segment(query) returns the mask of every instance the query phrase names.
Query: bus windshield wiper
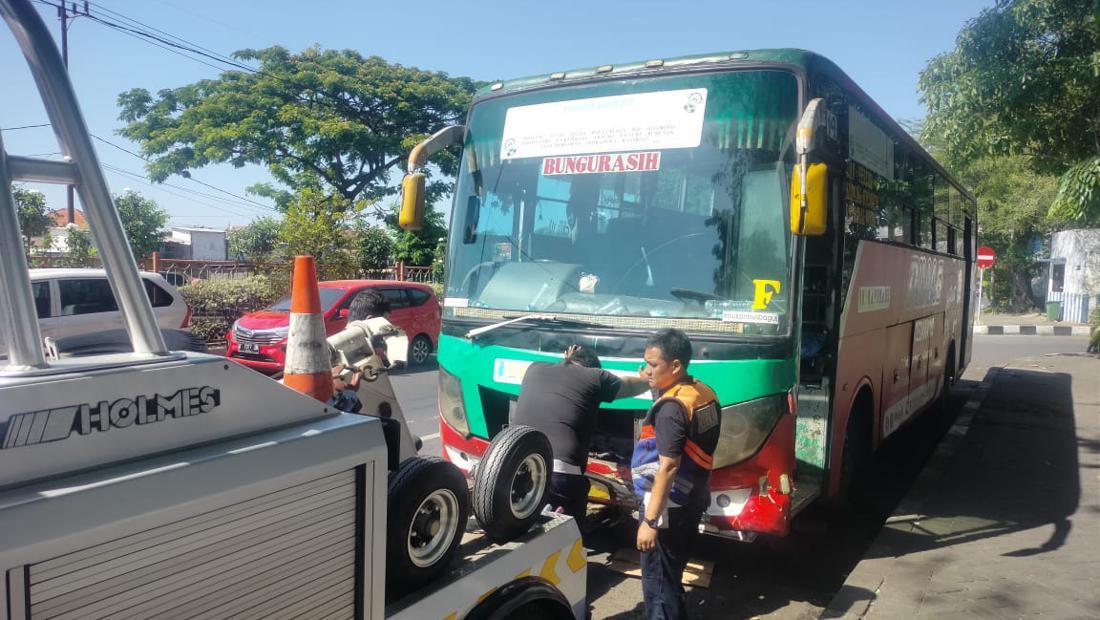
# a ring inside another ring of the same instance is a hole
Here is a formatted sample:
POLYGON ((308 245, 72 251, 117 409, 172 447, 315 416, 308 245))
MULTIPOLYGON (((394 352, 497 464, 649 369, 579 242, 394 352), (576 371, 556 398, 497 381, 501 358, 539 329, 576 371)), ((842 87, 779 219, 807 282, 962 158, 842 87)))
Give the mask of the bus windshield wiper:
POLYGON ((484 326, 469 330, 465 335, 466 338, 472 340, 484 334, 505 326, 521 323, 529 322, 536 323, 552 323, 562 325, 571 325, 594 326, 599 324, 560 317, 550 314, 527 314, 484 326))

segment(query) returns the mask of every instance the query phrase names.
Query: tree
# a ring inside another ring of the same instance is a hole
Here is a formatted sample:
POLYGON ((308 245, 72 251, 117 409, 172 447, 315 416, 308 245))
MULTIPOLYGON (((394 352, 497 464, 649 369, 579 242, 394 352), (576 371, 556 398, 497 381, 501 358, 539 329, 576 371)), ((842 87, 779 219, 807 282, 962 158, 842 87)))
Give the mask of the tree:
POLYGON ((919 87, 929 111, 924 127, 925 138, 944 145, 948 162, 958 166, 990 156, 1020 155, 1039 174, 1062 175, 1061 187, 1050 213, 1082 223, 1100 222, 1100 0, 998 0, 960 31, 953 51, 934 57, 920 74, 919 87))
POLYGON ((978 198, 980 235, 980 241, 997 251, 998 258, 995 268, 997 288, 993 293, 994 298, 1012 310, 1023 311, 1041 307, 1040 301, 1032 291, 1031 280, 1039 274, 1042 264, 1035 261, 1043 253, 1044 241, 1062 223, 1048 216, 1048 210, 1057 193, 1058 180, 1054 176, 1037 174, 1024 156, 983 158, 956 171, 963 183, 970 187, 978 198))
MULTIPOLYGON (((411 148, 426 135, 462 119, 476 84, 472 80, 390 63, 378 57, 364 57, 353 51, 324 50, 314 47, 295 55, 281 47, 236 52, 237 59, 260 61, 259 72, 228 71, 218 78, 161 91, 154 97, 144 89, 133 89, 119 95, 120 118, 127 124, 119 133, 137 142, 151 162, 147 167, 151 178, 156 182, 212 163, 262 164, 286 190, 263 184, 251 189, 273 198, 286 209, 303 190, 338 196, 344 200, 334 205, 351 206, 357 199, 375 200, 397 191, 389 181, 392 168, 404 160, 411 148)), ((432 160, 445 175, 452 175, 457 166, 456 154, 444 152, 432 160)), ((430 197, 449 191, 448 183, 433 182, 430 197)))
POLYGON ((27 189, 13 184, 12 193, 16 205, 21 234, 25 252, 29 254, 33 245, 33 238, 46 236, 52 221, 48 212, 44 195, 39 191, 27 189))
POLYGON ((394 240, 388 231, 383 226, 361 226, 356 232, 356 252, 360 269, 367 271, 381 269, 388 267, 392 264, 394 252, 394 240))
POLYGON ((92 257, 97 254, 92 241, 90 233, 87 229, 79 228, 74 225, 69 225, 67 235, 67 251, 64 256, 64 262, 68 265, 74 267, 84 267, 89 265, 92 257))
POLYGON ((303 190, 295 201, 289 205, 279 231, 279 239, 290 256, 301 255, 310 255, 315 258, 319 279, 336 279, 356 276, 357 270, 353 244, 354 240, 349 224, 362 207, 352 207, 340 196, 323 196, 312 190, 303 190))
POLYGON ((253 262, 266 262, 276 253, 279 243, 280 221, 273 217, 258 217, 248 225, 230 230, 227 236, 229 253, 232 257, 253 262))
POLYGON ((400 228, 398 224, 398 215, 401 205, 393 205, 385 214, 383 220, 393 233, 394 239, 394 251, 393 260, 402 261, 409 265, 420 266, 428 266, 433 263, 440 240, 446 237, 447 231, 443 213, 431 208, 425 213, 423 229, 416 231, 407 231, 400 228))
POLYGON ((136 192, 129 190, 122 194, 114 196, 115 206, 119 213, 127 237, 136 258, 148 256, 157 249, 165 233, 164 228, 168 219, 167 213, 158 207, 154 200, 147 198, 136 192))

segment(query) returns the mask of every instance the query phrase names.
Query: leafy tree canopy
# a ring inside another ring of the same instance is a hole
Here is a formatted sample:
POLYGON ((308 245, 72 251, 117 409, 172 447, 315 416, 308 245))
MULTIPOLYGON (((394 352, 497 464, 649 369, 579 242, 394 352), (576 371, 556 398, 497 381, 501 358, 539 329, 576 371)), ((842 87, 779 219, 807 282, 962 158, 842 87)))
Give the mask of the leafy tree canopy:
POLYGON ((357 271, 353 249, 354 240, 350 227, 362 207, 353 204, 339 196, 326 196, 311 190, 303 190, 294 202, 290 203, 279 229, 279 240, 285 247, 288 257, 299 255, 310 255, 315 258, 319 276, 322 280, 355 277, 357 271))
POLYGON ((73 226, 69 228, 67 236, 67 244, 68 250, 63 259, 65 265, 75 267, 81 267, 88 266, 92 258, 98 254, 93 244, 90 233, 87 229, 80 228, 73 226))
POLYGON ((1064 175, 1053 214, 1079 220, 1100 220, 1100 0, 1001 0, 968 23, 959 34, 953 51, 934 57, 920 74, 919 87, 929 111, 923 130, 926 141, 944 145, 947 161, 955 167, 993 155, 1022 155, 1037 173, 1064 175))
POLYGON ((15 201, 20 229, 25 251, 29 252, 32 245, 32 239, 45 236, 52 222, 47 209, 44 195, 38 191, 15 185, 12 188, 12 194, 15 201))
POLYGON ((355 232, 356 251, 360 268, 366 271, 388 268, 392 263, 394 252, 394 242, 393 238, 387 229, 381 226, 370 226, 362 225, 355 232))
POLYGON ((1031 281, 1045 266, 1034 259, 1045 254, 1044 242, 1051 232, 1060 228, 1063 223, 1048 216, 1048 210, 1057 193, 1058 181, 1055 176, 1037 174, 1023 156, 1008 157, 988 157, 973 162, 957 170, 960 179, 973 190, 978 199, 981 242, 992 247, 998 253, 995 299, 1012 310, 1023 311, 1041 307, 1040 300, 1032 290, 1031 281))
MULTIPOLYGON (((443 213, 433 208, 428 209, 424 217, 424 225, 422 229, 414 232, 401 229, 398 223, 398 215, 401 205, 393 205, 384 215, 383 221, 391 231, 394 239, 394 248, 393 261, 404 261, 407 265, 422 266, 428 266, 432 265, 441 246, 441 240, 446 238, 447 232, 445 219, 443 213)), ((442 247, 445 251, 445 243, 442 247)))
MULTIPOLYGON (((390 63, 378 57, 364 57, 354 51, 323 50, 314 46, 297 55, 281 47, 236 52, 237 59, 260 61, 259 72, 227 71, 217 78, 161 91, 154 97, 146 89, 133 89, 119 95, 120 119, 127 124, 119 133, 139 143, 144 154, 150 159, 149 174, 156 182, 213 163, 266 165, 272 176, 290 192, 268 185, 256 187, 257 193, 271 196, 284 208, 291 206, 300 190, 341 196, 345 208, 359 199, 372 201, 396 191, 390 182, 390 172, 419 140, 446 125, 461 122, 476 84, 470 79, 390 63)), ((453 175, 458 159, 454 153, 440 153, 433 161, 445 175, 453 175)), ((449 191, 448 185, 438 180, 430 188, 429 198, 449 191)))
POLYGON ((167 214, 163 209, 159 208, 154 200, 147 198, 136 192, 128 191, 114 197, 115 205, 118 211, 127 237, 136 258, 148 256, 158 248, 164 234, 168 218, 167 214))
POLYGON ((228 246, 230 255, 235 258, 242 258, 252 262, 264 262, 271 259, 278 248, 281 222, 273 217, 258 217, 248 225, 230 230, 227 236, 228 246))

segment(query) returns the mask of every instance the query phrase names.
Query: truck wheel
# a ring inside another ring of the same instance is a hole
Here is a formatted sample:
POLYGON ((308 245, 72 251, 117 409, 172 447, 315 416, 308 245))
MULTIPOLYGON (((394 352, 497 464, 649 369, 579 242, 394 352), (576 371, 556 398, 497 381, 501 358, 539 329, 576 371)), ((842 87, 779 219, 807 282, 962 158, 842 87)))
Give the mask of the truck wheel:
POLYGON ((447 568, 461 541, 468 514, 468 493, 464 475, 453 465, 437 457, 415 457, 407 460, 389 475, 387 523, 387 593, 392 596, 398 596, 435 579, 447 568))
POLYGON ((473 506, 478 522, 490 538, 497 542, 506 542, 514 539, 527 531, 539 515, 545 503, 552 469, 552 450, 548 439, 543 433, 531 427, 519 425, 507 427, 494 438, 479 464, 474 477, 473 506))

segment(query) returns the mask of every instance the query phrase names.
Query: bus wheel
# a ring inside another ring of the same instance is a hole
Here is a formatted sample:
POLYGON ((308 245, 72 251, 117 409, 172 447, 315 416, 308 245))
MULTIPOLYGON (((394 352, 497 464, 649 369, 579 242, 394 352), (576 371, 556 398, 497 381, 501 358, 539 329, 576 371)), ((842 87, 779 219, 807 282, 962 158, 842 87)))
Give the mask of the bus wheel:
POLYGON ((437 457, 415 457, 407 460, 389 476, 388 489, 387 534, 387 592, 392 596, 398 596, 435 579, 447 568, 461 541, 468 514, 468 495, 464 475, 457 467, 437 457))
POLYGON ((956 373, 955 348, 953 342, 949 347, 945 363, 940 394, 936 404, 936 413, 941 416, 947 416, 950 412, 950 393, 957 380, 956 373))
POLYGON ((864 392, 858 397, 849 417, 841 456, 840 495, 844 503, 851 507, 856 507, 864 503, 869 493, 868 469, 871 453, 871 432, 870 421, 871 411, 870 392, 864 392))
POLYGON ((548 439, 543 433, 531 427, 519 425, 507 427, 494 438, 477 467, 472 495, 473 509, 479 523, 489 537, 498 542, 510 541, 526 532, 541 513, 545 503, 552 469, 552 450, 548 439))

